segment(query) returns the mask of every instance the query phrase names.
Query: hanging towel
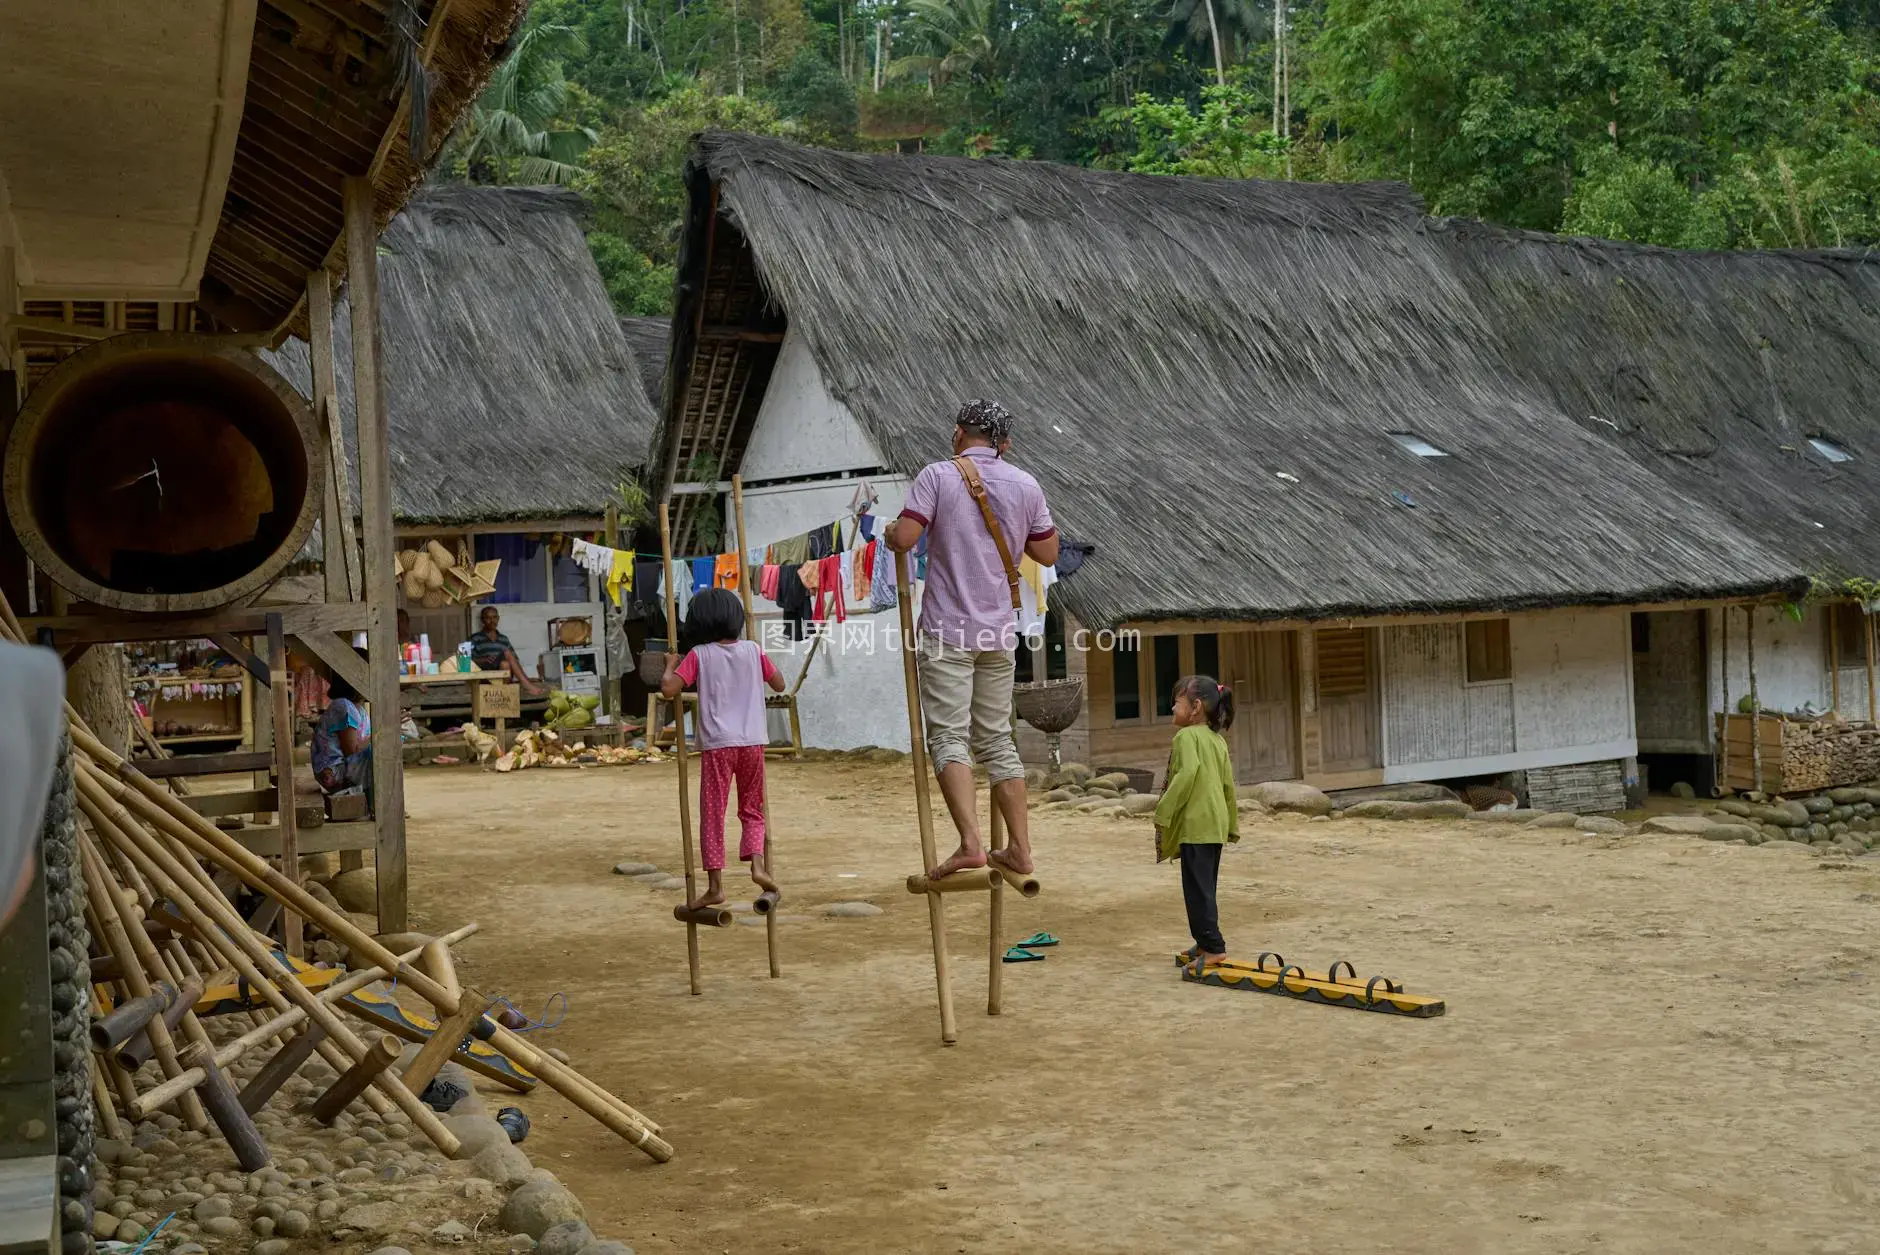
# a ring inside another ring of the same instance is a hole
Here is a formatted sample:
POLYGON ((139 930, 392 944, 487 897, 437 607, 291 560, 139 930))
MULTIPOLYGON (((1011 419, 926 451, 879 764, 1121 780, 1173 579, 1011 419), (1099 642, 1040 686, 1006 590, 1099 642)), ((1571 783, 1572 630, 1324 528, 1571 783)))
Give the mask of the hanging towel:
POLYGON ((834 524, 825 524, 808 532, 808 557, 812 560, 819 560, 827 557, 835 551, 837 542, 833 538, 834 524))
POLYGON ((692 587, 694 593, 713 587, 716 569, 716 557, 707 556, 690 559, 692 587))
POLYGON ((821 573, 821 559, 812 562, 804 563, 799 566, 797 574, 807 593, 813 596, 818 591, 821 573))
POLYGON ((818 622, 831 618, 838 623, 846 621, 845 588, 842 577, 843 556, 832 554, 817 562, 817 583, 813 618, 818 622), (833 611, 827 604, 833 599, 833 611))
POLYGON ((853 602, 867 603, 870 595, 873 562, 876 542, 870 541, 865 546, 853 552, 851 578, 848 584, 853 602))
POLYGON ((637 554, 633 551, 607 550, 611 555, 611 563, 606 576, 606 587, 609 598, 616 607, 622 606, 622 590, 630 594, 633 590, 637 554))
POLYGON ((735 591, 739 589, 741 555, 735 552, 717 555, 714 561, 714 587, 735 591))
POLYGON ((1018 618, 1019 635, 1030 637, 1042 636, 1045 630, 1046 614, 1048 610, 1048 588, 1057 581, 1056 567, 1043 567, 1027 557, 1021 561, 1020 606, 1018 618))
POLYGON ((779 587, 780 567, 775 564, 766 564, 762 567, 759 583, 759 591, 761 596, 773 602, 777 601, 779 597, 779 587))
POLYGON ((799 565, 809 560, 810 554, 810 536, 806 533, 776 543, 769 549, 769 560, 778 565, 794 564, 799 565))

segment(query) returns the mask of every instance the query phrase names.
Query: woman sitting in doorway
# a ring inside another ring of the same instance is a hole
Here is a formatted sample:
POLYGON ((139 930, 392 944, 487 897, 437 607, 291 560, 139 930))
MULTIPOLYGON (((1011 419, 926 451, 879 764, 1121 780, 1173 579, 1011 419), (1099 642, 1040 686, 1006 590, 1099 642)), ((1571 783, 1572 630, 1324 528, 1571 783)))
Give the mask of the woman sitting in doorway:
POLYGON ((481 608, 479 619, 481 630, 469 637, 473 665, 479 670, 507 670, 522 686, 525 693, 531 697, 540 696, 544 691, 544 686, 529 676, 523 668, 508 638, 499 630, 500 614, 495 606, 487 605, 481 608))
POLYGON ((311 765, 318 783, 328 794, 359 788, 370 796, 372 779, 371 720, 360 704, 358 692, 344 679, 336 675, 329 680, 328 701, 315 723, 311 743, 311 765))

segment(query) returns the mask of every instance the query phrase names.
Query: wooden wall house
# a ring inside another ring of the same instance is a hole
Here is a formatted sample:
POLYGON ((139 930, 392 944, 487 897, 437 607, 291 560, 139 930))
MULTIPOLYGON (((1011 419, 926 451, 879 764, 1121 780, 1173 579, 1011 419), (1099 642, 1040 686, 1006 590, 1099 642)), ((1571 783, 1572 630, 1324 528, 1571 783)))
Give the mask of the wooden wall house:
MULTIPOLYGON (((997 397, 1017 415, 1013 457, 1042 481, 1065 538, 1094 546, 1081 568, 1055 586, 1047 638, 1021 655, 1021 677, 1083 676, 1086 708, 1061 740, 1067 758, 1160 770, 1169 747, 1168 688, 1179 675, 1208 670, 1233 683, 1243 713, 1231 739, 1241 779, 1299 778, 1328 787, 1527 773, 1531 787, 1612 794, 1646 746, 1699 745, 1722 683, 1721 621, 1753 612, 1770 648, 1794 633, 1772 624, 1807 584, 1801 564, 1692 484, 1676 484, 1557 380, 1548 326, 1512 343, 1498 301, 1549 280, 1530 258, 1508 263, 1510 234, 1427 216, 1409 190, 1393 185, 1226 184, 1014 163, 818 152, 755 137, 706 135, 695 151, 654 474, 673 508, 680 549, 731 473, 741 474, 753 548, 843 513, 865 484, 891 519, 914 470, 946 454, 954 409, 970 396, 997 397)), ((865 649, 819 651, 802 704, 806 738, 829 747, 903 743, 899 655, 865 649)), ((1648 269, 1672 264, 1652 250, 1598 245, 1607 280, 1650 252, 1648 269)), ((1044 738, 1021 728, 1021 752, 1040 760, 1044 738)), ((1528 293, 1537 310, 1572 297, 1528 293)))

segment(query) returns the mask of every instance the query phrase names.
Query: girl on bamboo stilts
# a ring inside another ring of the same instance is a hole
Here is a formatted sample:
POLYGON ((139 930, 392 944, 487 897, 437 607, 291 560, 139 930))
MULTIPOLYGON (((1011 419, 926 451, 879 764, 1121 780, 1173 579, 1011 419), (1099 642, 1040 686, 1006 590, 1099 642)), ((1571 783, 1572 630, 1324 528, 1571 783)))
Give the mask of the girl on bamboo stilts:
POLYGON ((691 910, 723 903, 726 813, 732 782, 736 780, 741 831, 740 858, 750 863, 752 879, 764 893, 780 892, 766 870, 764 812, 765 784, 764 748, 768 741, 763 688, 783 693, 786 681, 756 641, 744 640, 745 613, 739 597, 727 589, 708 589, 693 597, 685 625, 687 639, 700 642, 677 662, 668 653, 660 693, 670 702, 687 686, 698 693, 696 733, 700 757, 700 850, 709 881, 705 893, 687 904, 691 910))
POLYGON ((1179 858, 1188 923, 1195 944, 1183 953, 1185 959, 1207 965, 1225 960, 1227 946, 1219 930, 1216 891, 1222 850, 1226 842, 1238 840, 1238 808, 1230 751, 1221 733, 1232 726, 1235 705, 1231 691, 1210 676, 1196 675, 1181 679, 1174 688, 1172 720, 1176 727, 1164 789, 1155 812, 1157 862, 1179 858))

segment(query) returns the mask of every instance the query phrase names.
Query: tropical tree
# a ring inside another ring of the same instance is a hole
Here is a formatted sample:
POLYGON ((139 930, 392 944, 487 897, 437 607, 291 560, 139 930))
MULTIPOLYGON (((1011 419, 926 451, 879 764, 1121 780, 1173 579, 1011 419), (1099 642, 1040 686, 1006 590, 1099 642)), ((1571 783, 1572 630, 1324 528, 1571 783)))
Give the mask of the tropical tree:
POLYGON ((473 107, 457 156, 473 181, 494 183, 567 184, 576 181, 583 153, 599 138, 596 130, 567 117, 579 91, 563 74, 563 57, 586 54, 586 41, 580 29, 559 25, 533 25, 526 28, 473 107))
POLYGON ((918 75, 937 87, 959 76, 987 84, 1001 80, 1005 69, 1011 33, 1010 24, 1001 18, 999 0, 911 0, 908 6, 910 18, 907 28, 916 44, 926 50, 923 54, 899 58, 888 67, 889 76, 918 75))

